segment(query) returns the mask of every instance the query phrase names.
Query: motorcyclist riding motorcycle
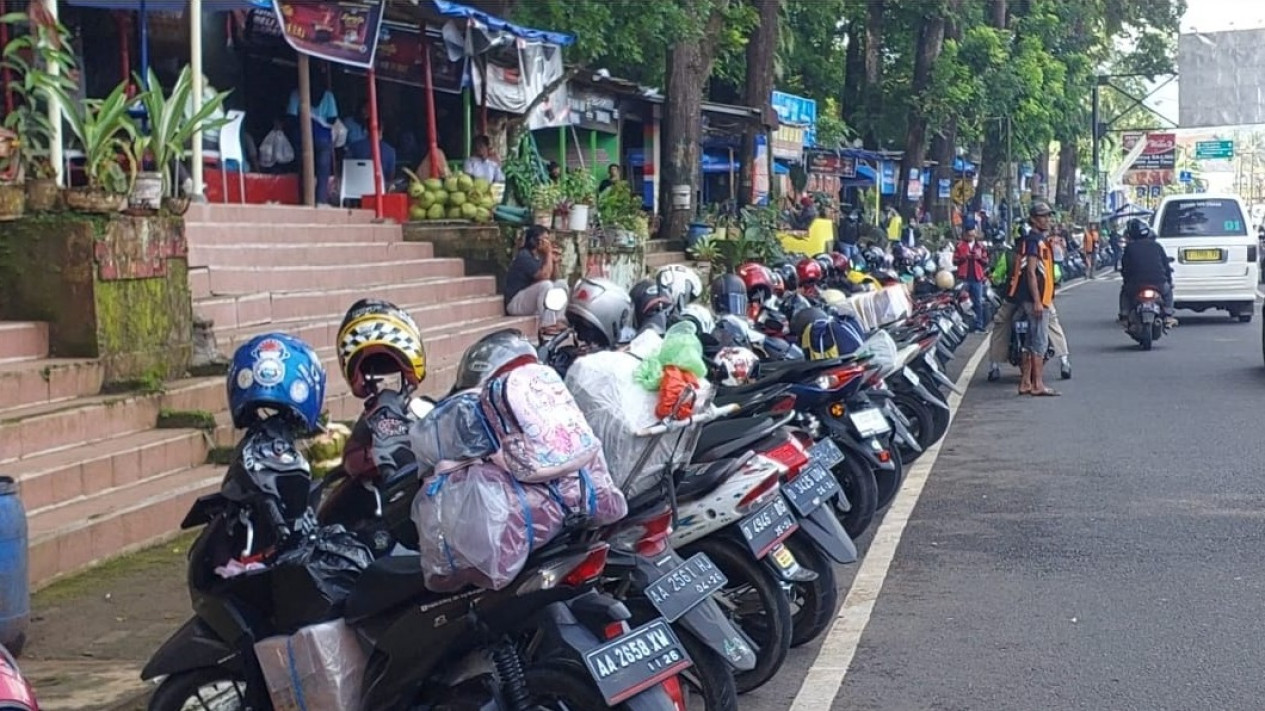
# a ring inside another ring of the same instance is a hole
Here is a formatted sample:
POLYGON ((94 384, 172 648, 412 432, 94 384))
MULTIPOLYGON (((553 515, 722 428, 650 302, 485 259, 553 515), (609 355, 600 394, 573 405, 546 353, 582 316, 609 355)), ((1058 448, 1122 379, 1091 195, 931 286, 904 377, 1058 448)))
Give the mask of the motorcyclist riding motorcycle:
POLYGON ((1125 323, 1136 295, 1142 287, 1150 286, 1159 290, 1163 298, 1166 321, 1170 327, 1176 324, 1173 314, 1174 302, 1171 264, 1163 247, 1155 240, 1153 231, 1144 221, 1134 218, 1128 222, 1125 233, 1128 243, 1121 258, 1122 285, 1119 298, 1119 322, 1125 323))

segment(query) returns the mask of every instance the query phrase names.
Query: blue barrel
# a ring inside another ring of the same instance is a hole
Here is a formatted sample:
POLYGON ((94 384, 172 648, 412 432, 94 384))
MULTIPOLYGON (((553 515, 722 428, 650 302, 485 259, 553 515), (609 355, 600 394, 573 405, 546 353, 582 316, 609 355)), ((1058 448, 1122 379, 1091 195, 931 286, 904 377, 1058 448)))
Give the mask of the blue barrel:
POLYGON ((18 493, 17 483, 11 478, 0 476, 0 643, 16 655, 21 652, 29 622, 30 596, 28 573, 28 532, 26 515, 18 493))
POLYGON ((693 248, 696 243, 714 231, 710 224, 699 222, 695 222, 689 224, 686 240, 686 244, 687 248, 693 248))

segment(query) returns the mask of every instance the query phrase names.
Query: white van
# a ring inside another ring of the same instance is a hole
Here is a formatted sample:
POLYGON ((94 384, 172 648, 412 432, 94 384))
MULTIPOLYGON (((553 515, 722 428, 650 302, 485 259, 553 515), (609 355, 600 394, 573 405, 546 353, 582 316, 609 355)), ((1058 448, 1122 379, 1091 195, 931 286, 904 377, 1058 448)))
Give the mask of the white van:
POLYGON ((1260 271, 1258 260, 1258 238, 1249 228, 1248 216, 1241 200, 1233 195, 1203 194, 1170 195, 1163 199, 1153 219, 1152 228, 1172 261, 1175 307, 1200 312, 1210 308, 1227 310, 1245 324, 1252 320, 1260 271))

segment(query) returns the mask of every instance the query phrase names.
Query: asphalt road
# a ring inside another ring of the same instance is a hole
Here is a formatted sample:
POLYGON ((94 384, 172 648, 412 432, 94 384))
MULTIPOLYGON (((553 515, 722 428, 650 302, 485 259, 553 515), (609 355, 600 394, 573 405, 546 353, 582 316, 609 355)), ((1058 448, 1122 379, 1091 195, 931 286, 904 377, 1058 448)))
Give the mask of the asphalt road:
MULTIPOLYGON (((1058 306, 1071 343, 1075 378, 1060 382, 1052 365, 1049 381, 1064 397, 1043 399, 1016 396, 1017 373, 1008 370, 1001 383, 986 383, 980 366, 910 519, 833 708, 851 711, 1111 710, 1124 711, 1258 710, 1265 706, 1265 565, 1265 479, 1258 475, 1265 433, 1258 416, 1265 386, 1259 309, 1252 325, 1234 323, 1223 314, 1179 312, 1183 324, 1144 354, 1113 324, 1118 282, 1098 280, 1059 296, 1058 306)), ((816 645, 795 651, 777 680, 743 699, 743 709, 787 709, 819 652, 816 645)), ((960 350, 957 368, 969 358, 974 340, 960 350)), ((840 575, 846 594, 855 566, 840 575)))

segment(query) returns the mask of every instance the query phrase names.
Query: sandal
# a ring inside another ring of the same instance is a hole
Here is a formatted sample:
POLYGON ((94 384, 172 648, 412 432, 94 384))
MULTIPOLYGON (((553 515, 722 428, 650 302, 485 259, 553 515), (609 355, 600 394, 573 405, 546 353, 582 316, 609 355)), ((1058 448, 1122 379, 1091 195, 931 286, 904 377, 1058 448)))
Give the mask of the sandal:
POLYGON ((1035 397, 1056 397, 1061 396, 1061 393, 1052 388, 1046 387, 1044 390, 1031 392, 1030 394, 1035 397))

